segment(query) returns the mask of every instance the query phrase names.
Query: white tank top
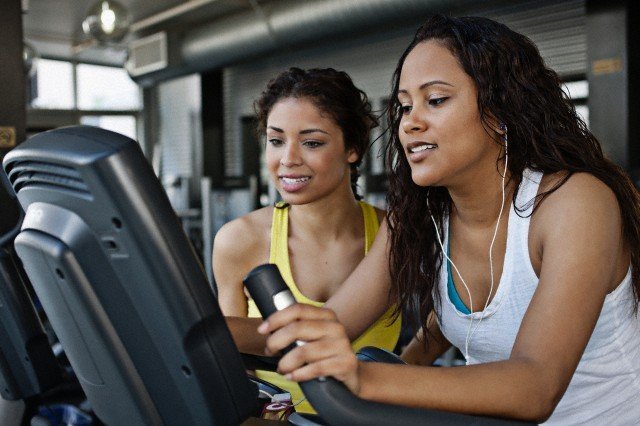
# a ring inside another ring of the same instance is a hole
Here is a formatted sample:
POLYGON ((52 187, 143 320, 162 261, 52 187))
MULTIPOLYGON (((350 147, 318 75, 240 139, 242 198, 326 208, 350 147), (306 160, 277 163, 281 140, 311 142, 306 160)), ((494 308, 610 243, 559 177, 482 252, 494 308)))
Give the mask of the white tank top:
MULTIPOLYGON (((640 319, 633 314, 634 300, 630 270, 614 291, 607 295, 595 328, 577 368, 565 393, 547 424, 640 425, 640 319)), ((468 364, 475 364, 509 359, 519 327, 539 282, 531 264, 528 246, 528 235, 531 212, 542 174, 525 169, 515 205, 521 209, 528 207, 518 215, 511 206, 509 210, 508 232, 503 271, 496 294, 484 312, 476 312, 469 315, 459 312, 449 298, 447 287, 447 268, 443 265, 440 276, 439 287, 441 306, 437 307, 441 318, 441 329, 445 337, 455 346, 464 350, 469 321, 473 319, 473 334, 469 342, 468 364), (483 320, 476 329, 476 324, 481 316, 483 320)), ((448 247, 448 220, 445 220, 444 239, 443 246, 448 247)))

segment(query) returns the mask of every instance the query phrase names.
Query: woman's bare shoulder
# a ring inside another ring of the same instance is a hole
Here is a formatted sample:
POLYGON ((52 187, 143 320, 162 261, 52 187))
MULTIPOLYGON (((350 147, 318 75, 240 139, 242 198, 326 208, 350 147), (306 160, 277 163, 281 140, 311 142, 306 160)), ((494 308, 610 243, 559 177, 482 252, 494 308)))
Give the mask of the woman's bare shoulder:
POLYGON ((560 172, 544 176, 541 182, 539 194, 552 190, 538 205, 531 224, 534 235, 539 231, 549 230, 556 233, 560 229, 574 229, 585 226, 603 228, 613 232, 622 226, 620 206, 613 190, 602 181, 590 173, 574 173, 567 178, 567 172, 560 172), (562 184, 554 190, 558 183, 562 184))
POLYGON ((230 260, 248 260, 258 254, 263 252, 269 247, 270 239, 270 235, 273 207, 269 206, 255 211, 226 223, 220 229, 216 234, 214 242, 214 257, 217 253, 230 260))
POLYGON ((569 176, 566 171, 549 174, 545 174, 541 180, 539 194, 552 190, 553 191, 541 205, 548 204, 552 207, 561 207, 570 204, 589 205, 595 203, 610 206, 617 206, 617 199, 613 190, 602 181, 595 176, 589 173, 574 173, 569 176), (558 184, 562 184, 557 189, 553 190, 558 184))

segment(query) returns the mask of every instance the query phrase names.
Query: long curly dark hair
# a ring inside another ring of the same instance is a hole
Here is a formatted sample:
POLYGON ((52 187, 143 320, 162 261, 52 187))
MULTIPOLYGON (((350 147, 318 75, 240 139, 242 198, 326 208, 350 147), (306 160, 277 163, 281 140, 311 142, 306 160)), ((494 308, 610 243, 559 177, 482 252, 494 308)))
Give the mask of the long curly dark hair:
POLYGON ((273 107, 278 101, 288 98, 304 98, 309 100, 324 113, 331 117, 337 125, 341 128, 346 150, 354 149, 358 156, 358 160, 351 165, 350 176, 351 185, 354 195, 359 201, 362 197, 357 192, 357 182, 359 175, 359 167, 370 144, 371 130, 378 126, 378 119, 372 112, 371 106, 366 94, 355 86, 351 78, 347 73, 330 68, 304 70, 296 67, 292 67, 278 75, 268 83, 266 88, 254 103, 254 108, 258 122, 258 133, 264 134, 269 113, 273 107))
MULTIPOLYGON (((396 314, 402 313, 417 326, 425 325, 429 314, 442 302, 437 285, 443 258, 428 211, 432 214, 442 234, 444 220, 451 211, 452 201, 445 187, 420 187, 412 181, 411 170, 399 139, 401 111, 397 97, 401 70, 407 56, 415 46, 428 40, 436 40, 449 49, 464 70, 475 82, 480 116, 485 129, 489 129, 491 117, 507 125, 509 137, 509 155, 508 168, 515 188, 514 198, 518 192, 524 168, 528 168, 545 173, 567 172, 557 184, 531 201, 537 206, 551 193, 564 184, 573 173, 586 172, 601 180, 615 193, 621 210, 625 242, 630 248, 634 294, 638 301, 640 290, 640 195, 623 169, 604 157, 600 144, 577 114, 556 73, 545 65, 534 43, 526 37, 495 21, 478 17, 452 17, 436 15, 429 18, 418 30, 413 40, 400 58, 392 80, 393 90, 388 111, 390 135, 385 151, 390 170, 389 209, 387 218, 390 232, 390 271, 393 278, 392 295, 398 306, 396 314), (426 198, 429 190, 429 206, 426 198)), ((425 343, 427 331, 423 326, 425 343)))

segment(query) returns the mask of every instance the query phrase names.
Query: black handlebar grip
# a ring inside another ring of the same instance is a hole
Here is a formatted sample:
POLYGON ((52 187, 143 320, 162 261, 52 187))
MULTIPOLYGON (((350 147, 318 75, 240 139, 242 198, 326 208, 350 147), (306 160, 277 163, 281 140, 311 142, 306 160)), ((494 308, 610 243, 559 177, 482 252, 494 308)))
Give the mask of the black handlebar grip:
MULTIPOLYGON (((279 271, 278 267, 274 264, 263 264, 251 270, 244 279, 243 282, 261 314, 266 319, 275 312, 297 303, 289 288, 284 281, 279 271)), ((296 344, 291 344, 281 352, 285 353, 298 346, 305 343, 297 340, 296 344)))
POLYGON ((295 298, 284 281, 279 271, 278 267, 274 264, 263 264, 250 271, 243 281, 244 284, 260 312, 265 319, 275 312, 296 303, 295 298))

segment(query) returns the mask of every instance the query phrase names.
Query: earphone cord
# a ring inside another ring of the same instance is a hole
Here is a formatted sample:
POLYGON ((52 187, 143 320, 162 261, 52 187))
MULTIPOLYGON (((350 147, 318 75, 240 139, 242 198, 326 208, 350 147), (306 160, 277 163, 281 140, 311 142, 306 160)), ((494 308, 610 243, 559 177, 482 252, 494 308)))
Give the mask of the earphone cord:
MULTIPOLYGON (((465 339, 465 350, 464 354, 467 366, 469 362, 469 344, 471 339, 484 317, 486 309, 490 301, 494 286, 494 277, 492 255, 493 248, 497 235, 501 218, 504 208, 506 196, 505 191, 505 181, 508 162, 508 139, 505 125, 505 159, 504 170, 502 176, 501 185, 502 195, 501 206, 491 243, 489 249, 490 283, 490 290, 486 301, 482 310, 482 315, 472 330, 473 322, 473 315, 474 311, 472 298, 470 290, 456 265, 448 255, 443 245, 436 222, 431 213, 430 216, 433 223, 437 239, 444 255, 447 260, 455 270, 465 289, 469 298, 470 310, 471 314, 469 318, 469 324, 465 339)), ((427 207, 430 212, 429 203, 429 190, 427 193, 427 207)))
MULTIPOLYGON (((490 277, 491 278, 490 291, 484 306, 481 317, 472 331, 469 340, 478 328, 485 315, 485 312, 491 298, 494 286, 494 276, 492 254, 493 247, 496 239, 499 226, 505 203, 506 194, 505 193, 505 181, 507 168, 508 158, 505 144, 505 164, 502 179, 501 190, 502 188, 502 195, 501 206, 496 225, 490 246, 489 251, 490 277)), ((468 355, 468 347, 469 341, 465 341, 465 349, 468 355)), ((507 138, 505 134, 505 143, 507 138)), ((468 363, 468 356, 467 360, 468 363)))
MULTIPOLYGON (((465 281, 460 272, 455 264, 448 255, 446 251, 443 246, 439 232, 435 220, 431 214, 430 216, 432 221, 435 229, 438 242, 441 247, 443 253, 445 257, 455 270, 459 277, 466 291, 469 298, 470 310, 473 314, 473 302, 470 291, 465 281)), ((470 340, 471 324, 472 326, 473 320, 470 316, 470 321, 465 340, 465 359, 468 360, 468 344, 470 340)), ((428 205, 428 196, 427 198, 427 207, 428 205)))

